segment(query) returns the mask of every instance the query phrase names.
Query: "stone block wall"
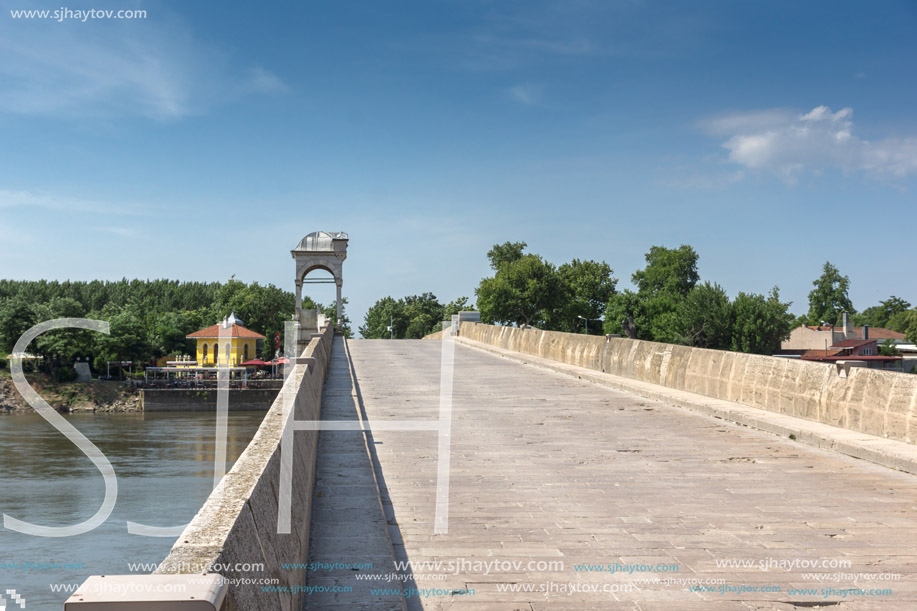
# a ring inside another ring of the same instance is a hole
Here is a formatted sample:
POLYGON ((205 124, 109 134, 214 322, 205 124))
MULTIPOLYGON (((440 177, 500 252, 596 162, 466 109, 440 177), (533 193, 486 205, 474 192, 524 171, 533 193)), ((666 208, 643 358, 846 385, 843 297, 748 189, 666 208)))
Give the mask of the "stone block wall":
POLYGON ((851 368, 848 377, 840 377, 833 365, 775 357, 705 349, 621 338, 612 338, 470 323, 462 323, 459 337, 509 350, 720 399, 874 435, 911 443, 917 440, 917 375, 861 368, 851 368))
POLYGON ((320 336, 310 341, 302 356, 315 358, 315 367, 297 364, 249 445, 178 539, 156 573, 189 573, 218 572, 228 579, 277 580, 277 586, 289 588, 288 592, 266 592, 258 582, 246 584, 231 583, 222 611, 300 611, 303 592, 291 591, 305 583, 305 568, 283 568, 282 563, 307 563, 311 504, 314 485, 318 432, 314 430, 293 432, 292 472, 291 527, 289 534, 277 534, 282 453, 281 442, 284 429, 283 404, 285 395, 293 401, 292 412, 296 420, 319 420, 323 386, 331 351, 334 328, 327 323, 320 336))

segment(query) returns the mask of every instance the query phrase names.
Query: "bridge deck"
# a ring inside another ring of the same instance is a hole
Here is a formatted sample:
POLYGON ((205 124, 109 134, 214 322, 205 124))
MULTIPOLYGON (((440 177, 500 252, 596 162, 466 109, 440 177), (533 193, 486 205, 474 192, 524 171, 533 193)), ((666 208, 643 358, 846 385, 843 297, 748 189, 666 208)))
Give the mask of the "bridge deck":
MULTIPOLYGON (((381 473, 380 486, 397 554, 412 561, 415 587, 470 591, 408 598, 408 607, 504 609, 791 609, 801 602, 831 604, 833 609, 917 609, 917 478, 658 403, 504 359, 458 344, 455 348, 449 534, 433 535, 438 438, 435 432, 374 431, 371 439, 381 473), (837 574, 898 573, 900 581, 818 581, 805 576, 813 572, 833 579, 837 574), (755 591, 691 592, 684 580, 720 579, 724 588, 759 588, 755 591), (617 565, 649 566, 649 571, 576 571, 576 565, 617 565), (892 589, 892 595, 823 594, 823 588, 845 589, 892 589), (469 563, 523 562, 519 569, 488 571, 469 563), (563 568, 540 570, 529 562, 563 562, 563 568), (814 595, 790 592, 791 588, 818 590, 814 595), (743 560, 755 566, 717 566, 743 560), (421 563, 443 561, 438 570, 421 563)), ((441 341, 369 341, 348 343, 369 420, 437 420, 441 341)), ((379 587, 397 586, 397 582, 377 581, 379 587)))

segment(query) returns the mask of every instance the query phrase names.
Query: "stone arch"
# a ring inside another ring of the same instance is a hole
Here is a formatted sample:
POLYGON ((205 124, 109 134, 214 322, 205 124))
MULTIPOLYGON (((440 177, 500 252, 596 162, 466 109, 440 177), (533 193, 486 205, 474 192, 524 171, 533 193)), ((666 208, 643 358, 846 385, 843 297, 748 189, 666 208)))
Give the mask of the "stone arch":
POLYGON ((326 232, 318 231, 309 234, 303 238, 291 254, 296 264, 295 282, 296 288, 296 318, 301 321, 302 303, 302 287, 307 275, 316 270, 323 270, 328 272, 333 276, 333 280, 318 280, 314 283, 332 282, 336 284, 336 319, 337 326, 342 325, 342 265, 347 256, 348 236, 345 232, 326 232))

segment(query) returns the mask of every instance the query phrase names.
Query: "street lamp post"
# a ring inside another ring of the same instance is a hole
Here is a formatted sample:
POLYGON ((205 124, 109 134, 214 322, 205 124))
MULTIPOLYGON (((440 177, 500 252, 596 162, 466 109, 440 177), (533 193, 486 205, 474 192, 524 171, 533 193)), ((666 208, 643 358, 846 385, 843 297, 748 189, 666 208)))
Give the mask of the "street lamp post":
POLYGON ((589 319, 580 315, 577 315, 577 318, 582 319, 584 322, 584 334, 588 334, 588 323, 589 319))

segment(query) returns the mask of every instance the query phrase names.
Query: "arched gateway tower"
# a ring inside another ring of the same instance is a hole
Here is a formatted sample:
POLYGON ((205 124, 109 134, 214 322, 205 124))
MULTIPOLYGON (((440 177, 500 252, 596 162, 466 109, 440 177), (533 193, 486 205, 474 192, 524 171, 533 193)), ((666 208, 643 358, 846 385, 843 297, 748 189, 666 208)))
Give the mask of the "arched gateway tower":
POLYGON ((339 329, 342 325, 342 265, 347 256, 348 234, 343 232, 330 232, 318 231, 309 234, 303 238, 291 253, 296 262, 296 274, 295 278, 296 292, 296 314, 297 320, 301 321, 302 301, 302 290, 303 284, 335 283, 337 288, 336 295, 336 325, 339 329), (317 269, 325 270, 333 275, 333 279, 323 279, 305 280, 306 275, 317 269))

